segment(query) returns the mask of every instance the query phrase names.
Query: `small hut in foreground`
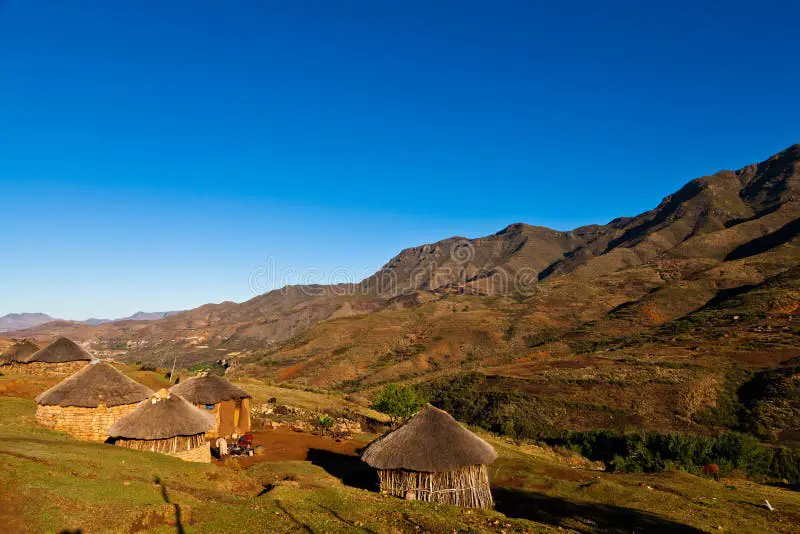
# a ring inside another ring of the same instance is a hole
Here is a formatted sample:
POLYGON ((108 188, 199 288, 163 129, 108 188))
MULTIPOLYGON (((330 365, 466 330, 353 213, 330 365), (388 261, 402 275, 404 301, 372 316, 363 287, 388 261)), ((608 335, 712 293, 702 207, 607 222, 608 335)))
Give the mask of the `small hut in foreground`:
POLYGON ((37 407, 36 420, 44 426, 63 431, 78 439, 94 441, 106 441, 110 427, 117 421, 135 409, 138 404, 154 393, 150 389, 126 376, 108 363, 96 361, 36 397, 37 407))
POLYGON ((94 358, 91 354, 71 340, 65 337, 61 337, 34 353, 23 362, 25 365, 19 367, 32 374, 68 374, 73 373, 83 367, 94 358))
POLYGON ((228 436, 234 433, 241 434, 249 431, 251 427, 250 412, 250 404, 251 394, 218 376, 206 374, 186 380, 172 387, 170 391, 181 396, 186 400, 215 417, 215 428, 206 434, 209 437, 228 436))
POLYGON ((491 508, 493 503, 486 466, 497 458, 494 448, 455 421, 448 413, 428 405, 403 425, 372 442, 364 451, 362 460, 378 471, 381 491, 406 499, 428 501, 474 508, 491 508))
POLYGON ((214 418, 191 404, 177 394, 172 394, 164 388, 139 405, 130 413, 115 423, 108 433, 114 440, 115 445, 132 449, 157 452, 177 457, 186 461, 203 462, 211 462, 210 446, 204 434, 214 427, 214 418))
POLYGON ((20 341, 17 341, 0 354, 0 365, 11 365, 24 362, 26 360, 32 355, 39 350, 38 346, 30 340, 25 339, 20 341))

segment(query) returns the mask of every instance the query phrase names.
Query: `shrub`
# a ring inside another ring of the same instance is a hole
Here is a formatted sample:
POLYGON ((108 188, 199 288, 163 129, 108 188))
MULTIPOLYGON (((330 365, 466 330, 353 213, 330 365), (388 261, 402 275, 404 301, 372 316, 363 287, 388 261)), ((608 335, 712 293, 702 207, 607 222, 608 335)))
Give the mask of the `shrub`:
POLYGON ((510 420, 507 420, 502 423, 501 428, 501 433, 509 437, 514 438, 517 436, 514 421, 510 420))
POLYGON ((381 390, 376 395, 371 407, 376 410, 391 416, 393 423, 405 420, 415 414, 426 402, 423 396, 419 394, 415 388, 409 386, 393 384, 388 384, 381 390))
POLYGON ((315 421, 316 425, 320 430, 323 436, 333 427, 335 422, 333 418, 327 414, 323 414, 315 421))

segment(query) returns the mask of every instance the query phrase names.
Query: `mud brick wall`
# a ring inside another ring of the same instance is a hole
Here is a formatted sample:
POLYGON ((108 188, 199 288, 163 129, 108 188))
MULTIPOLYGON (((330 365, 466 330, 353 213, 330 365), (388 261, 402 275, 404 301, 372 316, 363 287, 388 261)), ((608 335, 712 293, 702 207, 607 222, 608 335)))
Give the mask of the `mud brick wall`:
POLYGON ((57 430, 65 432, 77 439, 89 441, 105 441, 108 437, 108 430, 115 422, 133 410, 138 404, 121 405, 108 408, 103 404, 95 408, 48 406, 41 405, 37 407, 36 419, 39 424, 57 430))

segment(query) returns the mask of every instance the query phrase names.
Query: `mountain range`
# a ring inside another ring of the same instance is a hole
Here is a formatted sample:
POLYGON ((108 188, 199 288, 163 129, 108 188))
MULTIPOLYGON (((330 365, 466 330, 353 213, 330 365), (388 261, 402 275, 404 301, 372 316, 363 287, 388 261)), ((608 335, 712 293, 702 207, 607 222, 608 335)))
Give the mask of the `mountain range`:
MULTIPOLYGON (((44 313, 11 313, 0 317, 0 333, 21 330, 46 324, 55 321, 63 321, 44 313)), ((110 319, 105 319, 91 318, 84 321, 75 321, 75 323, 93 326, 118 321, 151 321, 160 319, 180 312, 179 311, 159 312, 144 312, 140 311, 130 316, 114 320, 110 319)))
POLYGON ((47 314, 41 313, 12 313, 0 317, 0 332, 19 330, 36 326, 55 320, 47 314))
POLYGON ((795 435, 800 406, 782 393, 770 400, 747 384, 756 377, 789 381, 800 364, 797 318, 800 312, 800 145, 794 145, 762 162, 694 179, 646 213, 563 232, 516 222, 492 235, 474 239, 455 237, 401 251, 376 273, 360 283, 329 286, 289 286, 240 303, 209 304, 150 322, 118 321, 96 325, 56 320, 15 334, 43 339, 64 334, 99 348, 126 346, 122 359, 163 364, 177 356, 181 366, 206 364, 226 355, 236 362, 231 372, 300 386, 366 392, 389 381, 404 381, 449 392, 468 377, 470 390, 493 400, 510 391, 520 396, 514 404, 497 402, 499 417, 528 421, 515 406, 536 414, 537 424, 574 428, 637 426, 662 429, 713 429, 720 425, 758 425, 762 432, 788 439, 795 435), (771 416, 759 420, 752 412, 758 407, 771 416))

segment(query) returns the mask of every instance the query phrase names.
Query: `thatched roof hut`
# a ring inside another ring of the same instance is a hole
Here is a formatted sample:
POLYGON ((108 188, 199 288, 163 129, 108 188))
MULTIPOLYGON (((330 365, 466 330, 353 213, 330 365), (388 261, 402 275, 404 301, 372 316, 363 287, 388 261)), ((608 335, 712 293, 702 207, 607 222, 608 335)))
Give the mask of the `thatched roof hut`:
POLYGON ((204 434, 214 427, 214 418, 200 410, 178 395, 162 389, 140 404, 130 413, 115 423, 108 432, 116 445, 137 450, 146 450, 175 456, 188 461, 209 462, 211 458, 209 445, 204 434))
POLYGON ((36 374, 61 374, 72 373, 79 369, 94 358, 91 354, 71 340, 65 337, 60 337, 48 345, 34 353, 24 361, 25 365, 21 368, 36 374))
POLYGON ((362 461, 377 469, 382 491, 407 499, 429 501, 478 508, 491 508, 493 504, 486 466, 498 457, 492 446, 462 426, 446 412, 428 405, 403 425, 372 442, 362 454, 362 461))
POLYGON ((31 355, 26 361, 26 363, 42 362, 43 363, 65 363, 75 361, 92 361, 92 355, 73 341, 65 337, 60 337, 45 347, 31 355))
POLYGON ((25 339, 20 341, 15 341, 14 344, 6 348, 0 356, 0 365, 7 365, 24 362, 26 360, 33 354, 39 350, 38 346, 30 340, 25 339))
POLYGON ((105 441, 109 435, 109 428, 117 421, 132 411, 142 401, 146 399, 153 393, 150 389, 126 376, 108 363, 96 362, 86 366, 76 373, 36 397, 37 406, 36 419, 42 425, 66 432, 76 438, 95 441, 105 441))
POLYGON ((251 395, 241 388, 218 376, 205 374, 200 376, 188 379, 172 387, 170 391, 182 397, 186 400, 215 417, 215 427, 207 433, 208 437, 227 436, 235 433, 242 434, 250 430, 251 426, 250 413, 250 403, 251 395))

